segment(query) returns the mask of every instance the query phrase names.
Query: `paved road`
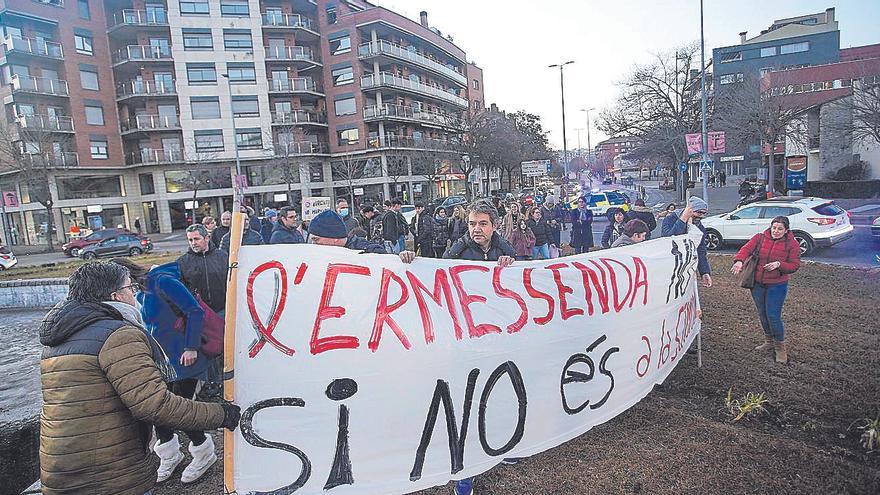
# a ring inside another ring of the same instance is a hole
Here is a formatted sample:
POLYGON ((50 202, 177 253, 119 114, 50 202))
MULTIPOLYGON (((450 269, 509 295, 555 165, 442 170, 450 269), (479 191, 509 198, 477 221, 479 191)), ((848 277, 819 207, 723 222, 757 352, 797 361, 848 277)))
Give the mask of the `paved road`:
MULTIPOLYGON (((188 247, 185 236, 182 231, 170 234, 153 234, 149 235, 154 245, 154 252, 180 252, 185 251, 188 247)), ((48 253, 24 255, 18 255, 19 266, 29 266, 40 265, 48 263, 62 263, 77 259, 65 256, 62 252, 56 253, 48 253)))

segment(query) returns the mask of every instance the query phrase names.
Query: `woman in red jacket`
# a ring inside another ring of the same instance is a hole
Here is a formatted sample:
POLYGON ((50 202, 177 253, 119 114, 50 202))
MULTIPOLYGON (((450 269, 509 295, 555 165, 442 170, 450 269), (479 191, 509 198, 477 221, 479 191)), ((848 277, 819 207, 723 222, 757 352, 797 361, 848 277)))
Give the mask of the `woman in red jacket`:
POLYGON ((758 257, 755 273, 755 284, 751 290, 765 336, 765 342, 754 349, 758 351, 774 349, 776 362, 786 363, 788 359, 784 336, 784 325, 781 318, 782 308, 787 293, 789 276, 799 269, 800 263, 800 246, 791 233, 789 219, 784 216, 777 216, 772 220, 770 228, 756 235, 738 251, 730 273, 737 274, 741 271, 744 262, 751 254, 756 253, 758 257))

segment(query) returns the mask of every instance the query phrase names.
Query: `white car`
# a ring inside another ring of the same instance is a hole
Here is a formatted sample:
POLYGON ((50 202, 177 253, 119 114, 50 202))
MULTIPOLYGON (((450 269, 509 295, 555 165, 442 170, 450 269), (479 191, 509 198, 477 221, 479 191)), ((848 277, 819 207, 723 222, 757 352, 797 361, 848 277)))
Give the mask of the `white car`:
POLYGON ((413 205, 408 205, 406 204, 401 206, 400 212, 406 221, 408 225, 412 225, 412 221, 416 214, 416 207, 413 205))
POLYGON ((11 268, 17 264, 17 260, 15 256, 9 247, 0 244, 0 271, 4 271, 11 268))
POLYGON ((791 230, 801 249, 801 255, 808 255, 815 247, 828 247, 853 237, 854 229, 849 220, 849 214, 832 201, 819 198, 777 197, 766 200, 748 204, 728 213, 704 218, 701 224, 705 227, 707 248, 712 250, 721 249, 725 243, 745 243, 756 234, 769 228, 772 219, 777 216, 785 216, 789 218, 791 230))

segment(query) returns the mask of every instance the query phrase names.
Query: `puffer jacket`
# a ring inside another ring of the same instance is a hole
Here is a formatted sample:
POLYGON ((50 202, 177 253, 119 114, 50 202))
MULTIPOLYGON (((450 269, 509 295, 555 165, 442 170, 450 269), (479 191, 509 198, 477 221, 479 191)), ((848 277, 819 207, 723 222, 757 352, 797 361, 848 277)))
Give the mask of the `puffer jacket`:
POLYGON ((648 227, 649 231, 647 234, 646 239, 650 239, 653 231, 657 226, 657 222, 653 212, 650 208, 636 205, 632 207, 629 213, 628 220, 637 219, 642 220, 648 227))
POLYGON ((478 244, 471 239, 469 234, 466 234, 453 243, 446 251, 442 257, 446 259, 456 259, 478 261, 497 261, 500 256, 506 256, 515 257, 516 253, 512 245, 506 240, 501 237, 497 232, 493 232, 490 242, 488 250, 484 251, 478 244))
POLYGON ((279 220, 275 226, 268 241, 268 244, 299 244, 305 242, 304 238, 297 228, 288 228, 279 220))
POLYGON ((363 238, 355 235, 356 236, 349 236, 346 241, 345 248, 353 250, 360 251, 361 254, 387 254, 384 245, 363 238))
POLYGON ((777 240, 773 239, 769 228, 763 232, 752 237, 737 253, 734 260, 744 262, 754 251, 757 247, 758 240, 762 237, 755 273, 755 282, 766 285, 777 285, 788 281, 791 273, 797 272, 800 265, 800 246, 790 231, 782 238, 777 240), (764 264, 777 261, 781 263, 778 269, 771 271, 764 271, 764 264))
POLYGON ((527 220, 527 224, 534 234, 535 238, 535 245, 540 246, 550 243, 552 235, 551 228, 544 217, 541 217, 541 219, 537 221, 531 218, 527 220))
MULTIPOLYGON (((241 245, 243 246, 250 245, 260 245, 264 243, 264 239, 259 232, 252 229, 244 229, 241 245)), ((221 249, 227 253, 230 253, 231 238, 230 240, 231 231, 230 233, 225 234, 221 241, 221 249)))
POLYGON ((449 240, 449 231, 448 227, 449 223, 448 218, 444 217, 434 217, 435 226, 433 232, 434 232, 433 245, 437 249, 441 248, 445 250, 449 240))
POLYGON ((191 250, 179 257, 177 261, 182 280, 193 294, 199 294, 203 301, 215 312, 225 311, 228 268, 228 255, 225 251, 215 248, 209 243, 209 248, 207 252, 197 253, 191 250))
POLYGON ((148 450, 151 424, 182 430, 205 430, 219 427, 225 418, 220 404, 196 402, 171 394, 154 362, 148 337, 143 331, 126 322, 117 310, 105 304, 66 300, 55 306, 44 319, 40 329, 40 342, 45 345, 40 364, 43 399, 40 434, 40 477, 44 494, 141 495, 155 485, 158 461, 148 450))

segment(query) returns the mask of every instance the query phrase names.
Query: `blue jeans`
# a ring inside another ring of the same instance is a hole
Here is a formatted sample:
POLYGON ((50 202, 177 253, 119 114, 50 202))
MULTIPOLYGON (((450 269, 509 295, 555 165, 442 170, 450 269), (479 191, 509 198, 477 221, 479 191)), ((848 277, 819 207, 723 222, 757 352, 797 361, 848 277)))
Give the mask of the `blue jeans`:
POLYGON ((385 240, 384 243, 385 249, 388 254, 399 254, 401 250, 399 248, 399 244, 395 242, 387 240, 385 240))
POLYGON ((550 259, 549 244, 543 244, 541 245, 537 245, 532 248, 532 259, 536 260, 540 258, 538 258, 538 254, 542 254, 542 259, 550 259))
POLYGON ((781 318, 782 308, 787 294, 788 282, 774 285, 764 285, 756 282, 751 292, 757 309, 759 318, 765 335, 771 336, 776 341, 784 341, 784 325, 781 318))
POLYGON ((398 253, 403 251, 406 250, 406 236, 400 236, 398 240, 398 253))
POLYGON ((456 481, 455 488, 455 495, 470 495, 473 490, 473 478, 467 478, 462 480, 456 481))

